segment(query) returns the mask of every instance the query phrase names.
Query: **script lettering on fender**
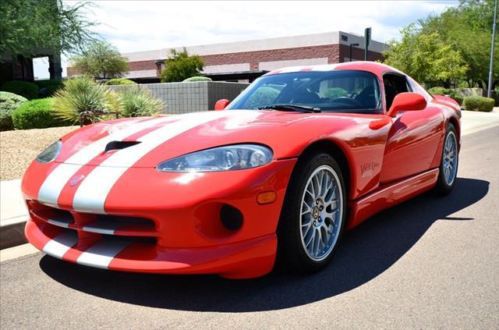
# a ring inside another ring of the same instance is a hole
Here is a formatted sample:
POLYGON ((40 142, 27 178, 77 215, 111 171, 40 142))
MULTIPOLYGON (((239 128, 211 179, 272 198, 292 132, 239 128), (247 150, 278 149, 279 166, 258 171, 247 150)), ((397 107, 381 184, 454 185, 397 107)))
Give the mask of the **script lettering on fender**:
POLYGON ((361 177, 365 178, 366 177, 372 177, 379 166, 379 163, 372 161, 371 161, 361 165, 361 177))

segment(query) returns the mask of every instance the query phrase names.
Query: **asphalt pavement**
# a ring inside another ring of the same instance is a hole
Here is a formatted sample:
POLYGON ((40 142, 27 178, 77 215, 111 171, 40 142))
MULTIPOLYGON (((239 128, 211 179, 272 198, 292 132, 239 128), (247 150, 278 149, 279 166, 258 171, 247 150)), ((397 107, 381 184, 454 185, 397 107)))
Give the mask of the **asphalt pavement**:
POLYGON ((66 263, 38 253, 0 263, 0 329, 35 328, 39 329, 96 328, 258 328, 460 328, 499 329, 499 126, 464 136, 457 185, 451 195, 443 198, 429 193, 379 214, 346 235, 331 265, 323 271, 310 276, 293 276, 277 272, 257 280, 231 281, 212 276, 174 276, 144 275, 110 272, 66 263))

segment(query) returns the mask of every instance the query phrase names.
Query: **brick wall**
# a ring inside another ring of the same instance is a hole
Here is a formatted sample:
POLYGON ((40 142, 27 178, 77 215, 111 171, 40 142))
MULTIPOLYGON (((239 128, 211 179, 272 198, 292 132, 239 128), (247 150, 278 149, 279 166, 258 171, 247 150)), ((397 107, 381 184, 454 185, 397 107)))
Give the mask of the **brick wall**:
MULTIPOLYGON (((202 56, 205 66, 216 65, 246 63, 250 63, 251 70, 259 70, 259 62, 265 62, 304 59, 327 58, 329 63, 336 63, 343 62, 349 55, 349 46, 341 44, 331 44, 333 45, 279 49, 236 53, 232 53, 202 56)), ((156 59, 152 60, 129 62, 129 71, 150 70, 157 69, 156 59)), ((354 48, 352 53, 354 59, 363 60, 364 53, 362 49, 354 48)), ((369 51, 369 60, 378 60, 382 59, 382 55, 378 53, 369 51)), ((71 76, 74 72, 73 68, 68 68, 68 75, 71 76)))

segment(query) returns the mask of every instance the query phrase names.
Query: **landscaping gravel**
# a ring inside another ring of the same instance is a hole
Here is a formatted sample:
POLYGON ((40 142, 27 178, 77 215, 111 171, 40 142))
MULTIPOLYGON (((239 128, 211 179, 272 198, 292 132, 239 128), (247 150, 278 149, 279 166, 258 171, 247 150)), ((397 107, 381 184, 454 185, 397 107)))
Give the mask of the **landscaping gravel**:
POLYGON ((0 132, 0 180, 8 180, 21 178, 24 172, 34 158, 49 145, 67 133, 77 128, 77 126, 71 126, 67 127, 61 127, 42 129, 18 130, 0 132))

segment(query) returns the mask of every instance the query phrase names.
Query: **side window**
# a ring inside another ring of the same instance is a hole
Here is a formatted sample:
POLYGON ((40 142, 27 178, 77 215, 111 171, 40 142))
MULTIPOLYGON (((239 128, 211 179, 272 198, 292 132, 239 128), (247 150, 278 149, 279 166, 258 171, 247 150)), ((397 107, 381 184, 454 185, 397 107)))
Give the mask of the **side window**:
POLYGON ((408 81, 413 91, 420 94, 421 95, 425 98, 427 102, 431 102, 432 100, 432 96, 420 85, 411 78, 409 76, 408 81))
POLYGON ((383 81, 384 83, 386 100, 387 112, 390 108, 396 95, 400 93, 412 91, 410 87, 405 76, 396 74, 385 74, 383 77, 383 81))

